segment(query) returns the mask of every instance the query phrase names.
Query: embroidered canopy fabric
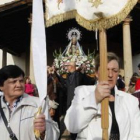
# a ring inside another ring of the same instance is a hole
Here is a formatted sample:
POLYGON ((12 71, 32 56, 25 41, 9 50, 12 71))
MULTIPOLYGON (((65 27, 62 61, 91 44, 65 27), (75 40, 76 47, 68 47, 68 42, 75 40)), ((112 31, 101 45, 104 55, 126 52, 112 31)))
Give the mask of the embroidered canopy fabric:
POLYGON ((85 28, 89 30, 103 29, 101 28, 107 29, 112 27, 118 24, 126 18, 126 17, 132 9, 137 2, 139 0, 46 0, 46 12, 45 16, 46 20, 46 26, 48 27, 53 25, 57 23, 63 22, 63 21, 75 18, 78 23, 79 24, 85 28))
POLYGON ((2 6, 6 4, 7 4, 18 1, 20 0, 0 0, 0 6, 2 6))

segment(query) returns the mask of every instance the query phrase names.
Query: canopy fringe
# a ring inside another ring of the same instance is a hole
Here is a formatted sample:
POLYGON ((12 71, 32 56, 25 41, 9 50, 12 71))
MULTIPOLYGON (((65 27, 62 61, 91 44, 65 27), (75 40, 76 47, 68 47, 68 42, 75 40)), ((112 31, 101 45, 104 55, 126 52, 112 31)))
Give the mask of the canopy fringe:
POLYGON ((66 12, 66 13, 55 16, 54 16, 50 19, 46 21, 46 27, 49 27, 55 24, 65 21, 70 19, 74 19, 76 14, 76 10, 74 10, 72 11, 66 12))

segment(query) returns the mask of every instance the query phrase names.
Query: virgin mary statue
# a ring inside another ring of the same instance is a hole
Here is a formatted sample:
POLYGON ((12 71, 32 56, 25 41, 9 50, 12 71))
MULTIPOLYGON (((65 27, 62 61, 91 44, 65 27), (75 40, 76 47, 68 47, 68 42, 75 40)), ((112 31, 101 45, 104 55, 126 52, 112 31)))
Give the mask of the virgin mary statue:
POLYGON ((68 45, 62 54, 62 56, 85 56, 85 54, 82 49, 82 48, 79 43, 78 40, 80 40, 80 31, 77 29, 74 28, 70 30, 68 34, 68 38, 70 41, 68 45))

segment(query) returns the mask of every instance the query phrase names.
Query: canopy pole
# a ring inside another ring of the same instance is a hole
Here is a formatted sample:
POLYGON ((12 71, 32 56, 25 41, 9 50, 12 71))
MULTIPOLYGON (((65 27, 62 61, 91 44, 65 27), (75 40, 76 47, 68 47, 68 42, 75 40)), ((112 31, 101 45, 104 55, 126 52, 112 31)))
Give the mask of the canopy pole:
MULTIPOLYGON (((103 29, 99 31, 99 39, 100 55, 100 77, 99 81, 102 81, 107 80, 107 46, 106 31, 107 30, 103 29)), ((102 140, 107 140, 109 139, 108 136, 109 119, 108 114, 109 114, 108 111, 108 98, 105 98, 101 103, 101 119, 102 135, 102 140)))

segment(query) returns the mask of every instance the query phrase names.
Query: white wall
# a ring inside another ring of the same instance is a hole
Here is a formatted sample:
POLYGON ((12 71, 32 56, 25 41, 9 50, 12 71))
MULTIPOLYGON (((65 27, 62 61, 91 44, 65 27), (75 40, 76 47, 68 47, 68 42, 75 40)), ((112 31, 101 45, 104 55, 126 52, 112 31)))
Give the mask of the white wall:
POLYGON ((26 60, 25 55, 19 56, 21 57, 14 56, 8 53, 7 54, 7 65, 12 64, 14 64, 18 66, 24 71, 25 71, 25 58, 26 60))
POLYGON ((138 67, 137 67, 139 63, 140 65, 140 54, 136 54, 138 55, 133 56, 133 61, 132 59, 133 63, 133 72, 137 72, 139 75, 138 71, 138 67))
MULTIPOLYGON (((25 66, 26 66, 25 64, 26 58, 24 53, 21 57, 20 55, 20 57, 12 55, 8 53, 7 54, 7 65, 12 64, 18 65, 24 72, 25 70, 25 66)), ((2 51, 0 48, 0 69, 2 66, 2 51)))

